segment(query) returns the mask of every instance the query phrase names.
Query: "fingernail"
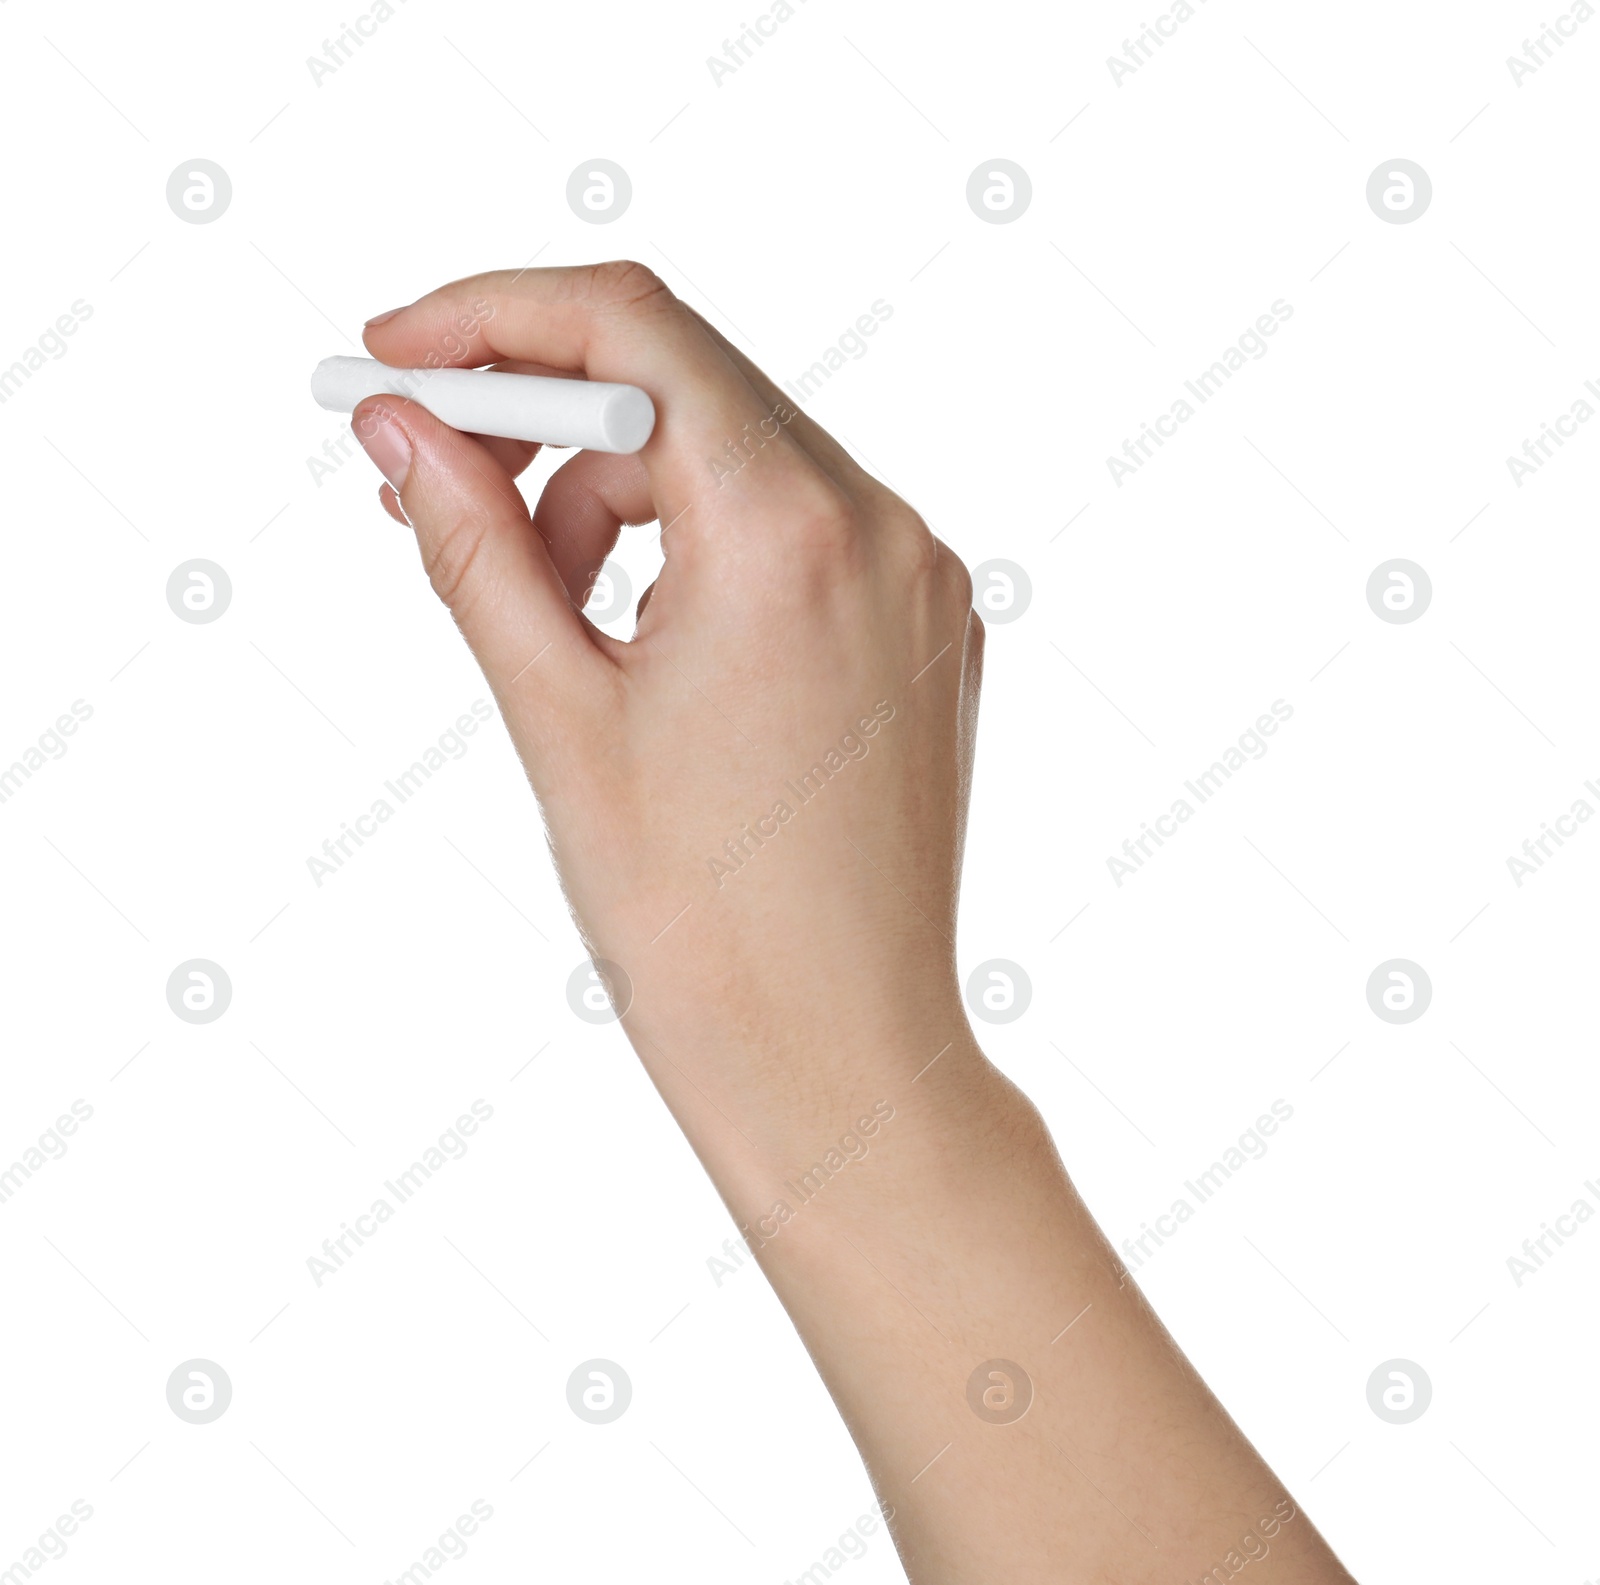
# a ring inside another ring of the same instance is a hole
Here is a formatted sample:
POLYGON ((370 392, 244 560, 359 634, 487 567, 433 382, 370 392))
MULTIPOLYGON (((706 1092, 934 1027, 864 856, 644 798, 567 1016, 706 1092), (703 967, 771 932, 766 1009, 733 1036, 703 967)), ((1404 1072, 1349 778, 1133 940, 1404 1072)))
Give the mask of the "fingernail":
POLYGON ((403 311, 402 308, 395 308, 375 316, 365 321, 364 328, 381 325, 387 322, 403 311))
POLYGON ((351 426, 369 457, 397 494, 403 489, 411 462, 412 450, 409 438, 397 422, 385 415, 368 414, 351 426))

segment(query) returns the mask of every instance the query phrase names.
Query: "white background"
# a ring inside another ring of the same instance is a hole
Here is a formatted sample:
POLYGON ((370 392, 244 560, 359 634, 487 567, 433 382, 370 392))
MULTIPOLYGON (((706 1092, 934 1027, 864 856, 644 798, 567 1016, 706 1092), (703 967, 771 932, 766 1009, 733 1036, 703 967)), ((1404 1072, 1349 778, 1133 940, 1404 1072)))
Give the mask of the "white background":
MULTIPOLYGON (((318 483, 306 461, 345 428, 306 394, 312 364, 354 346, 363 319, 473 270, 629 256, 646 261, 780 380, 793 380, 881 297, 893 316, 808 405, 966 558, 1025 567, 1033 602, 991 638, 960 941, 962 965, 1014 960, 1034 986, 1025 1016, 982 1031, 988 1051, 1043 1105, 1074 1176, 1114 1240, 1134 1234, 1280 1097, 1294 1118, 1139 1274, 1173 1332, 1361 1580, 1583 1580, 1600 1574, 1593 1445, 1600 1224, 1588 1224, 1519 1288, 1505 1262, 1597 1179, 1592 825, 1518 888, 1505 861, 1600 778, 1592 693, 1597 423, 1519 487, 1505 460, 1597 380, 1592 156, 1600 19, 1518 87, 1505 62, 1548 13, 1506 4, 1299 7, 1211 0, 1120 87, 1105 62, 1154 10, 988 6, 976 15, 810 0, 720 86, 705 63, 755 10, 620 3, 593 9, 409 0, 320 85, 306 65, 357 11, 325 5, 0 6, 6 240, 0 369, 82 299, 93 315, 0 409, 6 505, 0 765, 22 755, 77 698, 93 716, 0 810, 6 941, 0 1167, 81 1097, 95 1116, 0 1208, 0 1570, 79 1498, 95 1510, 46 1579, 391 1580, 478 1498, 495 1512, 447 1577, 783 1581, 805 1569, 872 1501, 867 1480, 788 1322, 754 1268, 715 1283, 706 1265, 733 1227, 615 1028, 580 1023, 563 989, 582 952, 551 873, 534 804, 498 719, 320 889, 305 860, 487 691, 360 455, 318 483), (478 1097, 495 1109, 470 1146, 320 1289, 305 1261, 478 1097), (1106 862, 1278 698, 1295 712, 1270 747, 1120 888, 1106 862), (1280 298, 1294 316, 1145 469, 1118 485, 1105 461, 1280 298), (594 1356, 623 1364, 635 1398, 614 1425, 586 1425, 566 1405, 568 1372, 594 1356), (166 977, 186 958, 220 962, 234 985, 226 1015, 196 1027, 168 1010, 166 977), (1391 1026, 1368 1010, 1367 975, 1397 956, 1425 966, 1434 1000, 1420 1021, 1391 1026), (214 624, 179 622, 164 598, 168 574, 195 556, 226 567, 233 603, 214 624), (1372 569, 1398 556, 1427 568, 1434 600, 1416 623, 1379 621, 1363 592, 1372 569), (611 225, 583 223, 565 202, 568 174, 598 156, 629 171, 634 200, 611 225), (227 170, 234 197, 214 224, 181 224, 164 200, 169 173, 199 157, 227 170), (983 224, 964 199, 970 172, 999 156, 1030 173, 1032 204, 1013 224, 983 224), (1366 203, 1368 174, 1397 157, 1421 164, 1435 192, 1420 220, 1386 225, 1366 203), (196 1356, 228 1371, 233 1405, 206 1427, 167 1409, 168 1373, 196 1356), (1428 1413, 1397 1427, 1367 1408, 1367 1377, 1395 1357, 1428 1372, 1428 1413)), ((654 534, 634 529, 616 553, 637 595, 651 576, 654 534)), ((880 1531, 850 1585, 903 1578, 880 1531)))

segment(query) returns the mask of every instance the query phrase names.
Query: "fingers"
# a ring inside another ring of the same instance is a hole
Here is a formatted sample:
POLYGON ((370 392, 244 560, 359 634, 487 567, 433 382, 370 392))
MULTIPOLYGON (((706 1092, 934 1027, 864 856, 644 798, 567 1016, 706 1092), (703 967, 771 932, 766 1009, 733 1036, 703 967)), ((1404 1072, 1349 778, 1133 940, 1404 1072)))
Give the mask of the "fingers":
POLYGON ((411 527, 406 519, 397 494, 391 485, 385 482, 379 486, 379 500, 385 511, 393 520, 405 527, 411 527))
POLYGON ((476 434, 471 437, 487 450, 512 478, 520 477, 541 449, 540 443, 476 434))
POLYGON ((736 527, 717 484, 731 454, 749 452, 752 436, 766 420, 763 467, 758 484, 764 498, 780 499, 813 464, 798 446, 773 430, 770 407, 708 328, 645 266, 625 262, 573 268, 483 274, 439 289, 364 332, 369 351, 388 364, 411 367, 437 361, 462 366, 510 360, 581 372, 591 379, 638 384, 649 392, 658 412, 655 432, 639 455, 648 475, 656 512, 665 522, 694 505, 683 537, 736 527))
POLYGON ((540 723, 552 728, 557 711, 583 708, 604 687, 610 664, 593 643, 528 516, 527 508, 507 469, 481 443, 448 427, 412 401, 384 395, 358 405, 351 426, 413 526, 431 583, 454 617, 508 715, 515 713, 538 737, 540 723))
POLYGON ((559 468, 546 485, 533 514, 533 525, 547 545, 549 557, 574 604, 581 608, 604 561, 614 547, 622 525, 649 522, 655 515, 646 470, 637 457, 581 451, 559 468))

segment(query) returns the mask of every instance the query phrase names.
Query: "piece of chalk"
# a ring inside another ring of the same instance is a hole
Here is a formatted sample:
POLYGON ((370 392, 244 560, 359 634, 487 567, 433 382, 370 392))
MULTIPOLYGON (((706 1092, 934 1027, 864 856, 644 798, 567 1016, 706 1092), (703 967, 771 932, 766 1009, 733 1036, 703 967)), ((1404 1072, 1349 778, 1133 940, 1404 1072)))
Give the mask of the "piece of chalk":
POLYGON ((335 356, 318 363, 311 381, 312 397, 326 410, 349 412, 369 396, 387 394, 410 398, 454 428, 465 432, 622 454, 637 452, 649 440, 655 421, 654 405, 646 391, 631 385, 467 369, 406 369, 359 357, 335 356))

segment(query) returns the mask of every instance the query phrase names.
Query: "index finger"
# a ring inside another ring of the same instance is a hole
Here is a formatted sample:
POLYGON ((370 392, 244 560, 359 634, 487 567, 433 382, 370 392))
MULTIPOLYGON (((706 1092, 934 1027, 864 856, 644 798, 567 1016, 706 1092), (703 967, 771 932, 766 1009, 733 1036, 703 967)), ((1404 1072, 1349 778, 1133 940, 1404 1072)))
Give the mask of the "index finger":
MULTIPOLYGON (((716 462, 725 462, 744 437, 773 424, 770 407, 707 327, 644 265, 623 261, 578 267, 489 272, 446 285, 364 330, 368 350, 393 366, 477 366, 503 360, 519 360, 582 373, 592 379, 642 385, 658 411, 655 431, 641 453, 658 509, 674 512, 696 501, 707 501, 717 482, 716 462)), ((805 464, 798 447, 789 447, 789 465, 768 470, 771 486, 783 487, 785 474, 805 464)))

